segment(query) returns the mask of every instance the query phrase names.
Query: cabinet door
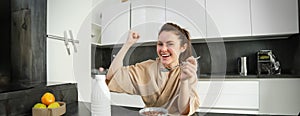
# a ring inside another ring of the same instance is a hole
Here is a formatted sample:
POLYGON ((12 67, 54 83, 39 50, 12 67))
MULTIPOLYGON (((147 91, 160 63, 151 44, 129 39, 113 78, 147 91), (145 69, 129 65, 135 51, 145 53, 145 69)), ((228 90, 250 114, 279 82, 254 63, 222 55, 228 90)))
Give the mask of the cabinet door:
POLYGON ((295 115, 299 114, 300 108, 300 90, 299 92, 300 84, 300 79, 298 78, 277 78, 275 79, 261 79, 260 82, 260 113, 264 114, 268 114, 289 115, 295 115))
POLYGON ((128 2, 122 2, 119 0, 108 0, 110 1, 106 1, 102 4, 105 4, 102 14, 102 20, 101 24, 102 28, 101 27, 102 33, 101 40, 101 44, 105 45, 112 44, 117 44, 124 43, 127 39, 129 29, 129 25, 130 3, 128 2))
POLYGON ((165 0, 132 0, 131 6, 132 4, 131 11, 131 29, 140 33, 141 38, 140 39, 138 42, 150 42, 157 41, 158 35, 158 33, 161 27, 165 22, 165 0))
MULTIPOLYGON (((90 85, 91 85, 90 70, 90 55, 91 51, 90 39, 90 32, 88 32, 90 28, 82 28, 83 24, 87 18, 90 12, 91 6, 91 0, 75 0, 77 1, 69 0, 47 0, 47 34, 60 36, 64 36, 64 31, 72 30, 74 38, 75 39, 79 40, 79 44, 77 44, 77 53, 73 52, 73 47, 70 42, 69 44, 71 51, 71 55, 68 55, 66 48, 63 41, 61 41, 49 38, 47 40, 47 82, 64 82, 78 83, 79 100, 89 101, 91 92, 90 85), (84 33, 80 32, 80 31, 84 30, 84 33)), ((84 24, 84 26, 90 26, 90 22, 89 24, 84 24)))
POLYGON ((259 106, 259 81, 199 81, 198 84, 198 89, 199 93, 198 93, 201 100, 201 103, 200 108, 206 109, 204 108, 226 109, 241 109, 254 110, 258 110, 259 106))
POLYGON ((299 32, 298 17, 298 0, 251 0, 252 24, 253 30, 253 35, 259 35, 278 34, 286 34, 297 33, 299 32))
POLYGON ((225 37, 244 36, 251 36, 251 31, 250 10, 250 1, 248 0, 207 0, 206 4, 207 12, 207 36, 208 38, 215 37, 225 37))
POLYGON ((175 23, 183 28, 187 29, 190 33, 192 39, 201 38, 205 38, 206 36, 206 31, 205 12, 205 0, 166 0, 166 21, 169 22, 175 23))

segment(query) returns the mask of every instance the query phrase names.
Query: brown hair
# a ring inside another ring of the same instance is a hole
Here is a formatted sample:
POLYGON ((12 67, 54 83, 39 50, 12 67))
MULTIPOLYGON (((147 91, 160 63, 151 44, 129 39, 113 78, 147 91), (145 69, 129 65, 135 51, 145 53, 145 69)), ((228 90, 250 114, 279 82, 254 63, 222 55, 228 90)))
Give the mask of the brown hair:
POLYGON ((179 36, 181 46, 184 46, 182 45, 187 44, 187 47, 185 51, 181 53, 179 57, 179 61, 183 61, 187 59, 188 57, 192 56, 192 51, 191 46, 190 35, 188 31, 186 29, 182 28, 179 26, 173 23, 167 23, 163 25, 160 30, 158 34, 159 34, 163 31, 171 31, 175 33, 175 34, 179 36))

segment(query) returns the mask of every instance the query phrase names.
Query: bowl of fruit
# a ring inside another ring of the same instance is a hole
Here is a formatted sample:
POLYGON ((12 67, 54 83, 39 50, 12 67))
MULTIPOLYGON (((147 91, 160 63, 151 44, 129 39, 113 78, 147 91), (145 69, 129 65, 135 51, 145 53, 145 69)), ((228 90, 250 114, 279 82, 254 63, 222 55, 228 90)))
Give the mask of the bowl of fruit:
POLYGON ((32 109, 32 116, 58 116, 63 115, 66 111, 66 104, 65 102, 55 101, 55 97, 54 94, 50 93, 51 92, 46 92, 46 94, 45 92, 41 98, 41 102, 35 104, 32 109))

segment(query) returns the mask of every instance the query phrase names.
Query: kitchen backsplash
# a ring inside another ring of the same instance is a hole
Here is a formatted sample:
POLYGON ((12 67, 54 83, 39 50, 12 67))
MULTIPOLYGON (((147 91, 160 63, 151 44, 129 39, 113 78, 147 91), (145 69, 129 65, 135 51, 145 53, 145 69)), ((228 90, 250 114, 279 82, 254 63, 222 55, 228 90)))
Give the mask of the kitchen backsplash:
MULTIPOLYGON (((260 40, 258 39, 250 41, 235 41, 220 43, 215 42, 207 43, 193 43, 193 47, 197 56, 201 55, 201 59, 199 60, 200 72, 202 74, 211 74, 212 65, 212 61, 213 57, 220 57, 214 54, 221 54, 217 52, 225 51, 220 49, 220 51, 216 50, 212 50, 211 47, 223 45, 225 46, 226 53, 225 57, 227 62, 226 74, 238 74, 238 58, 242 56, 246 56, 248 65, 248 74, 257 74, 257 58, 256 53, 260 50, 264 49, 272 51, 278 59, 280 63, 281 67, 281 74, 300 74, 300 60, 296 60, 300 58, 300 35, 296 34, 297 35, 293 35, 286 39, 264 39, 260 40)), ((107 47, 103 46, 99 47, 93 46, 92 51, 92 68, 97 68, 101 66, 105 68, 108 68, 114 56, 119 50, 121 46, 115 47, 107 47)), ((157 57, 155 44, 148 46, 140 46, 131 48, 127 54, 124 60, 124 65, 128 65, 143 61, 149 59, 154 59, 157 57)))

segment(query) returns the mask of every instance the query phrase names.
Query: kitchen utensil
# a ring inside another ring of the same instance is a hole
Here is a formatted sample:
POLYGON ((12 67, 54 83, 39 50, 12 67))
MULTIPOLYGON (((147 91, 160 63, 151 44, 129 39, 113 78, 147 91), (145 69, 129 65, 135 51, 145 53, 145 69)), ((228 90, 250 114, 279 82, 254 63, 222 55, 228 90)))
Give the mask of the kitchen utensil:
POLYGON ((238 64, 239 68, 238 66, 239 72, 239 74, 242 76, 247 76, 247 57, 240 57, 238 61, 239 66, 238 64))

